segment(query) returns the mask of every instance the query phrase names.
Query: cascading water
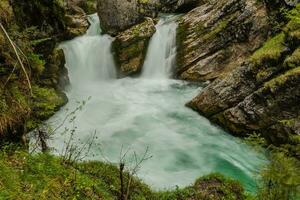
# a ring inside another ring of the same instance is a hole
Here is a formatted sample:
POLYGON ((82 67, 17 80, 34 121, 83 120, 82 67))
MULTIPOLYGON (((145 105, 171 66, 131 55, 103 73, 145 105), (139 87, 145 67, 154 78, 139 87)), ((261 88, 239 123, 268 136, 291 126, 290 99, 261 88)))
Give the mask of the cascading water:
POLYGON ((156 32, 150 41, 148 52, 143 69, 142 78, 156 78, 167 79, 171 76, 172 67, 175 66, 176 50, 176 34, 177 24, 175 20, 178 16, 169 16, 160 20, 156 26, 156 32))
POLYGON ((112 55, 111 54, 111 47, 112 39, 110 36, 106 35, 99 37, 100 32, 101 33, 99 21, 97 15, 90 15, 89 20, 91 25, 86 34, 71 41, 63 43, 61 47, 64 51, 66 59, 67 66, 70 70, 69 71, 69 76, 72 83, 72 87, 78 87, 83 86, 89 82, 100 81, 112 79, 116 79, 116 72, 112 55))
MULTIPOLYGON (((174 16, 163 16, 157 26, 157 31, 151 40, 144 69, 140 78, 133 78, 115 79, 115 72, 113 59, 110 50, 112 38, 106 35, 99 35, 97 15, 90 17, 91 26, 86 35, 65 43, 61 46, 64 50, 72 86, 67 94, 70 100, 65 109, 71 110, 78 106, 77 102, 91 96, 91 99, 82 111, 78 113, 75 123, 78 128, 74 136, 82 141, 86 140, 95 129, 101 145, 101 152, 98 145, 92 149, 93 156, 86 158, 101 160, 105 157, 112 162, 118 163, 121 149, 125 151, 129 148, 141 154, 148 146, 152 158, 143 163, 142 167, 138 174, 145 182, 158 189, 174 187, 175 185, 185 186, 193 182, 197 177, 213 172, 219 172, 237 179, 243 182, 249 190, 253 189, 254 182, 252 176, 255 171, 263 161, 263 158, 252 151, 238 139, 231 136, 216 126, 212 124, 205 118, 185 107, 183 105, 200 91, 201 87, 191 85, 182 81, 169 79, 170 73, 173 66, 176 49, 175 45, 176 33, 176 25, 174 16)), ((60 153, 68 135, 61 135, 62 129, 55 134, 51 144, 60 153)), ((55 115, 50 121, 54 122, 65 118, 66 113, 63 109, 55 115)), ((67 128, 73 124, 65 124, 67 128)))

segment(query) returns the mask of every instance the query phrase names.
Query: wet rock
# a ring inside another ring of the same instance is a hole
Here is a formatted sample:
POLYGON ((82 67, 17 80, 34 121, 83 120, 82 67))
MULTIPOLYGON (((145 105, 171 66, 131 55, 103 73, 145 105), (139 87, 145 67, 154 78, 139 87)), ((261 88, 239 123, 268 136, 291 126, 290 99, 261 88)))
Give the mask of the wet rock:
POLYGON ((116 60, 120 70, 119 70, 121 75, 131 75, 140 72, 145 58, 149 40, 155 32, 155 24, 151 18, 145 18, 147 19, 143 22, 130 28, 123 32, 121 32, 117 35, 115 40, 113 43, 113 49, 116 60))
POLYGON ((78 6, 79 5, 74 4, 74 5, 71 4, 67 7, 66 12, 64 18, 66 29, 66 37, 71 38, 73 38, 77 36, 85 34, 89 26, 88 19, 87 21, 87 16, 83 9, 78 6))
POLYGON ((224 0, 220 1, 210 1, 194 9, 182 17, 178 30, 178 65, 177 74, 180 79, 198 81, 213 80, 229 72, 237 66, 241 65, 253 51, 259 47, 265 40, 268 29, 267 16, 265 7, 254 0, 247 1, 229 0, 224 0))

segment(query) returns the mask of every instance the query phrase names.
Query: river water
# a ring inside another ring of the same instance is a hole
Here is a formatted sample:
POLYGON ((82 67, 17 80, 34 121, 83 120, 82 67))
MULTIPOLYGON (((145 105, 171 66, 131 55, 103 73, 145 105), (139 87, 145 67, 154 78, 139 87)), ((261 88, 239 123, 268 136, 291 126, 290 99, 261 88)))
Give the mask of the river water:
POLYGON ((97 15, 90 15, 91 26, 85 35, 66 42, 61 45, 66 57, 66 64, 69 71, 71 86, 67 92, 69 104, 48 121, 54 123, 63 120, 67 113, 77 107, 79 102, 91 97, 81 111, 77 113, 74 123, 67 123, 55 133, 51 142, 57 153, 61 152, 65 145, 64 141, 68 140, 69 135, 63 132, 67 128, 76 127, 74 142, 78 141, 78 146, 83 142, 88 140, 93 132, 97 132, 96 144, 92 147, 90 155, 85 159, 103 160, 118 163, 120 156, 120 151, 127 152, 129 158, 134 151, 140 156, 148 147, 151 158, 143 163, 138 175, 143 181, 155 189, 173 188, 177 186, 186 186, 193 183, 197 177, 213 172, 219 172, 239 180, 244 184, 249 192, 254 189, 254 176, 262 163, 264 163, 264 158, 256 153, 239 139, 230 135, 217 126, 211 123, 205 118, 184 106, 186 102, 190 100, 202 90, 201 86, 170 78, 172 70, 175 65, 176 47, 176 16, 163 16, 156 26, 157 30, 150 43, 142 73, 139 78, 129 78, 117 79, 114 61, 111 52, 111 45, 113 38, 107 35, 100 35, 99 21, 97 15))

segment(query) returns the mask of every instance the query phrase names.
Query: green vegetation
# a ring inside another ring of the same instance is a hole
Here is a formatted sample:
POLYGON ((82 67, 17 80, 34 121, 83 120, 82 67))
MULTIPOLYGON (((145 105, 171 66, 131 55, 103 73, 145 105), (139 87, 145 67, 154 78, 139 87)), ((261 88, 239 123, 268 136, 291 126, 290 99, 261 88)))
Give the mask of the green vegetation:
POLYGON ((247 139, 247 142, 253 146, 257 151, 264 152, 268 153, 269 163, 260 171, 258 179, 259 187, 256 197, 259 200, 298 200, 300 197, 300 160, 296 158, 287 151, 286 147, 277 147, 272 145, 268 145, 265 139, 256 134, 254 134, 247 139))
POLYGON ((65 101, 62 95, 56 91, 58 83, 61 68, 64 57, 59 55, 55 49, 56 43, 53 34, 53 28, 60 29, 60 24, 53 24, 49 22, 59 23, 45 15, 50 14, 61 18, 63 5, 61 1, 45 2, 47 1, 34 1, 24 5, 19 1, 15 1, 12 5, 6 0, 0 2, 0 21, 4 28, 0 30, 0 91, 1 95, 0 106, 0 136, 5 139, 17 133, 13 138, 18 138, 27 131, 26 126, 30 130, 38 125, 37 124, 51 116, 65 101), (36 13, 41 15, 38 20, 36 16, 36 13), (13 46, 8 38, 12 40, 13 46), (25 83, 30 81, 30 85, 25 83), (15 46, 16 52, 12 47, 15 46), (17 59, 19 55, 20 59, 17 59))
POLYGON ((292 69, 281 75, 280 75, 265 83, 264 84, 264 88, 268 88, 274 91, 277 88, 283 85, 286 81, 291 80, 291 77, 294 77, 299 78, 300 76, 300 67, 299 67, 292 69))
POLYGON ((54 89, 42 88, 36 85, 34 86, 33 87, 33 98, 32 107, 36 112, 34 113, 36 113, 35 117, 39 119, 44 120, 53 115, 58 108, 59 107, 65 102, 63 98, 57 94, 57 93, 54 89))
MULTIPOLYGON (((87 199, 118 199, 120 186, 119 175, 119 169, 113 165, 95 161, 75 163, 71 165, 64 163, 60 157, 56 157, 49 154, 41 154, 31 155, 21 150, 13 151, 8 149, 0 151, 0 199, 12 199, 16 200, 39 199, 76 199, 80 200, 87 199)), ((139 180, 134 178, 129 199, 136 200, 173 200, 177 199, 212 200, 237 200, 246 198, 244 191, 241 185, 235 181, 225 178, 221 175, 217 174, 213 174, 201 178, 196 181, 194 185, 183 189, 177 189, 173 191, 153 192, 144 184, 139 180)))
POLYGON ((278 62, 282 55, 285 49, 284 40, 285 42, 285 35, 284 33, 280 33, 274 37, 269 39, 264 45, 251 56, 251 61, 257 66, 264 65, 268 64, 267 65, 273 64, 278 62))
POLYGON ((284 32, 286 32, 292 40, 300 40, 300 4, 296 4, 298 5, 293 9, 287 13, 287 18, 290 20, 284 29, 284 32))
POLYGON ((167 191, 158 193, 158 198, 156 199, 163 200, 174 200, 178 199, 179 200, 183 199, 183 200, 187 199, 200 200, 226 200, 247 199, 251 199, 250 195, 246 195, 240 183, 236 181, 229 179, 225 178, 222 174, 211 174, 210 175, 202 177, 196 180, 193 186, 188 187, 183 189, 178 189, 174 191, 167 191))
POLYGON ((265 168, 261 172, 261 188, 258 194, 258 199, 263 200, 275 200, 280 199, 285 200, 292 199, 297 200, 300 194, 299 186, 300 180, 299 170, 300 172, 300 165, 299 161, 292 157, 286 155, 282 152, 273 152, 270 157, 270 164, 265 168))
POLYGON ((284 66, 288 68, 294 68, 300 66, 300 48, 296 49, 293 53, 294 54, 292 54, 286 58, 284 62, 284 66))

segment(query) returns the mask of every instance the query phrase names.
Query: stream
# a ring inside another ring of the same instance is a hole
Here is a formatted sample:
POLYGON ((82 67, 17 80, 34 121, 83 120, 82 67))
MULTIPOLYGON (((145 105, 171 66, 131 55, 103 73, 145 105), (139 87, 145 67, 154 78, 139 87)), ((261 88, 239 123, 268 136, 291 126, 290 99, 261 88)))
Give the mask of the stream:
POLYGON ((49 124, 64 120, 67 112, 76 108, 79 102, 91 97, 82 110, 76 113, 76 118, 73 123, 66 122, 63 127, 56 131, 50 143, 58 155, 62 151, 69 136, 63 132, 67 128, 72 129, 75 123, 74 141, 80 143, 88 140, 92 134, 96 131, 97 138, 90 154, 85 159, 108 161, 118 163, 121 151, 128 152, 129 157, 135 151, 139 156, 149 147, 149 154, 153 157, 143 162, 137 176, 156 190, 171 189, 177 186, 182 187, 193 183, 199 177, 214 172, 218 172, 241 181, 249 192, 255 190, 255 176, 261 165, 265 162, 265 158, 257 153, 239 139, 234 137, 184 105, 202 90, 202 86, 170 78, 176 59, 176 16, 172 15, 162 16, 156 27, 157 31, 150 41, 146 59, 140 77, 117 79, 116 68, 111 51, 112 37, 100 34, 101 32, 97 15, 90 15, 91 26, 85 35, 63 43, 61 47, 64 51, 71 84, 70 88, 66 92, 69 99, 69 103, 65 107, 49 120, 49 124))

